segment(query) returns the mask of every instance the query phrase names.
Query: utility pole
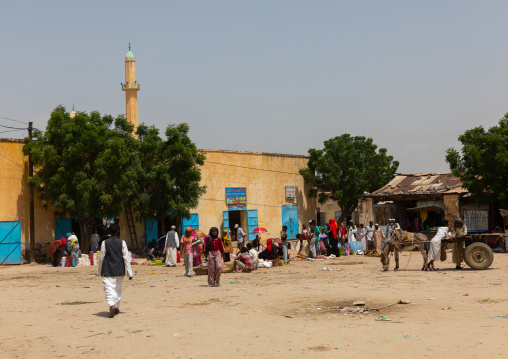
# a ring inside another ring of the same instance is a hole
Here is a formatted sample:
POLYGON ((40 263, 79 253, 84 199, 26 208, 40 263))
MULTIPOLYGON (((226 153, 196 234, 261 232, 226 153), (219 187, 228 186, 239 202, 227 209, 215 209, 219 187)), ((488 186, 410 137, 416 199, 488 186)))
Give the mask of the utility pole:
MULTIPOLYGON (((30 206, 29 210, 30 212, 30 226, 29 231, 30 231, 29 235, 30 241, 30 263, 35 263, 35 237, 34 214, 34 186, 31 182, 29 185, 29 198, 30 206)), ((33 177, 33 169, 32 156, 30 152, 28 161, 29 167, 29 178, 33 177)), ((29 122, 28 132, 29 134, 29 139, 31 143, 32 141, 33 122, 29 122)))

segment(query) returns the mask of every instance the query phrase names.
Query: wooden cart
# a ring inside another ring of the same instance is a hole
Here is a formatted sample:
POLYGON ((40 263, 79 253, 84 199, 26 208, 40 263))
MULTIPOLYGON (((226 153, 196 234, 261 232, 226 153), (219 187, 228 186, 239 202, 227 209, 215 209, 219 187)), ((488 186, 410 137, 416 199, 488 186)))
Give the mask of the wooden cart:
POLYGON ((455 243, 458 241, 464 241, 465 246, 464 261, 470 268, 477 270, 483 270, 489 268, 493 261, 494 257, 492 249, 487 245, 487 241, 492 240, 502 241, 504 245, 504 234, 468 234, 466 235, 462 235, 450 237, 443 239, 441 243, 455 243))

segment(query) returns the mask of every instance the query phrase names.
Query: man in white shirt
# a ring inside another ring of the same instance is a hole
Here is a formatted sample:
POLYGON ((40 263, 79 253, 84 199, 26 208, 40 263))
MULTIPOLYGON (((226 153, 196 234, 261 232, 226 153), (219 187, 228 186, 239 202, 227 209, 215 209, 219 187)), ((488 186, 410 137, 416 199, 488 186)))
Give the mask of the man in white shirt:
POLYGON ((245 238, 245 233, 243 229, 237 224, 236 223, 235 227, 237 231, 237 247, 239 250, 244 246, 245 238))
POLYGON ((109 309, 109 318, 113 318, 115 314, 119 314, 119 308, 122 292, 122 285, 126 270, 130 281, 133 276, 130 261, 131 260, 126 243, 118 237, 119 231, 119 225, 113 222, 110 226, 111 237, 103 241, 101 245, 100 256, 98 267, 98 274, 102 277, 105 295, 109 309))

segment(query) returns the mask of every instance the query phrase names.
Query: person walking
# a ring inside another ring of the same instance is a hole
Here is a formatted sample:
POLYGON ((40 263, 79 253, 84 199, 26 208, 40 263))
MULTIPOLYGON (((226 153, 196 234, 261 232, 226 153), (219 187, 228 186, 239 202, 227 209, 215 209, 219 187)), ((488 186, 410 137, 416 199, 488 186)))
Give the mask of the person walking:
POLYGON ((244 245, 245 237, 245 233, 243 229, 237 224, 235 226, 236 232, 237 244, 237 248, 240 250, 244 245))
POLYGON ((194 236, 193 235, 193 227, 187 227, 182 237, 181 254, 184 258, 185 272, 185 276, 190 277, 192 276, 193 260, 193 249, 192 244, 194 236))
POLYGON ((364 228, 364 224, 362 222, 359 226, 357 236, 357 240, 364 245, 364 249, 367 249, 366 236, 366 228, 364 228))
POLYGON ((428 264, 430 272, 435 270, 434 262, 441 259, 441 251, 442 239, 449 235, 448 221, 446 219, 442 221, 442 226, 438 228, 436 235, 431 239, 429 247, 428 256, 429 263, 428 264))
POLYGON ((284 264, 287 264, 288 260, 288 243, 287 226, 282 226, 281 236, 282 246, 282 251, 284 262, 284 264))
MULTIPOLYGON (((454 243, 453 242, 452 262, 456 264, 456 269, 462 269, 461 264, 464 258, 465 252, 464 244, 465 242, 463 238, 459 239, 456 239, 454 243)), ((461 218, 456 218, 452 230, 452 235, 457 236, 462 236, 467 234, 467 228, 466 226, 461 218)))
POLYGON ((366 235, 367 245, 367 249, 371 250, 374 248, 373 241, 373 236, 375 228, 374 227, 373 221, 370 221, 368 226, 366 228, 366 235))
POLYGON ((338 237, 337 224, 335 220, 334 219, 330 219, 329 221, 329 225, 330 229, 328 233, 328 237, 330 248, 330 252, 337 257, 340 257, 340 253, 338 247, 338 237))
POLYGON ((378 255, 381 255, 382 251, 382 243, 385 239, 385 235, 383 231, 376 222, 374 227, 375 229, 373 233, 374 245, 374 247, 378 255))
POLYGON ((221 258, 224 253, 224 249, 222 239, 218 237, 219 232, 216 227, 212 227, 209 232, 209 236, 205 240, 205 249, 207 253, 208 269, 208 284, 213 287, 217 287, 220 286, 221 266, 221 258))
POLYGON ((175 267, 177 262, 177 248, 179 245, 179 240, 178 235, 176 231, 176 226, 171 226, 171 230, 167 233, 166 238, 164 251, 165 255, 165 262, 167 266, 175 267))
POLYGON ((114 223, 110 225, 111 237, 103 241, 101 245, 101 253, 98 266, 98 273, 102 278, 105 296, 109 309, 109 318, 113 318, 119 311, 120 302, 122 295, 122 284, 126 271, 130 281, 133 277, 130 261, 131 260, 126 243, 118 237, 119 232, 119 228, 118 224, 114 223))

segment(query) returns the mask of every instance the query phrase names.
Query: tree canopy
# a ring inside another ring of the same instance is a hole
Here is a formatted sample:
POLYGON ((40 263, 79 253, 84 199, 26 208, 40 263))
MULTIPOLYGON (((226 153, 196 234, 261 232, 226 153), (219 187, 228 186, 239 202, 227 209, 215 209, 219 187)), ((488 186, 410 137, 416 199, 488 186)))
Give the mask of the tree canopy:
MULTIPOLYGON (((114 119, 110 116, 102 116, 97 111, 89 114, 77 112, 72 118, 63 106, 58 106, 52 112, 45 132, 34 131, 34 141, 30 142, 26 138, 23 150, 25 155, 31 153, 36 174, 28 180, 33 183, 39 192, 39 198, 47 209, 50 202, 55 208, 55 215, 60 218, 74 216, 80 223, 81 232, 86 225, 88 235, 94 218, 118 216, 123 209, 123 203, 136 192, 135 180, 137 175, 138 162, 134 151, 136 140, 132 137, 133 127, 122 115, 114 119)), ((88 237, 81 235, 82 240, 87 244, 88 237)))
POLYGON ((137 218, 153 218, 162 219, 169 213, 176 216, 188 217, 190 213, 189 209, 197 207, 199 196, 205 193, 205 186, 200 186, 201 174, 199 166, 204 165, 205 155, 200 152, 188 136, 189 126, 186 124, 168 125, 165 132, 166 141, 162 139, 157 128, 144 125, 138 126, 137 132, 139 144, 139 154, 140 166, 137 180, 138 191, 132 199, 137 218))
POLYGON ((162 141, 156 128, 140 125, 137 130, 138 139, 133 136, 134 126, 123 117, 102 116, 97 112, 85 113, 80 111, 72 118, 63 106, 58 106, 52 112, 45 132, 34 131, 34 142, 25 139, 23 150, 25 155, 31 154, 36 174, 28 180, 35 185, 44 208, 51 204, 55 210, 54 215, 61 218, 75 217, 80 223, 80 240, 84 249, 88 248, 92 225, 97 218, 118 216, 123 212, 125 203, 130 201, 133 205, 137 219, 162 218, 172 210, 175 215, 189 216, 189 209, 197 206, 198 200, 206 189, 200 185, 201 175, 199 166, 203 165, 205 157, 188 137, 188 124, 168 125, 165 134, 166 140, 162 141))
POLYGON ((303 179, 313 187, 308 191, 308 196, 318 198, 319 203, 323 204, 330 199, 335 200, 342 210, 340 221, 351 215, 358 204, 358 196, 368 192, 373 192, 388 183, 394 176, 399 164, 398 160, 394 161, 392 156, 387 156, 387 150, 383 148, 378 150, 372 139, 361 136, 353 137, 347 133, 324 141, 324 149, 309 149, 310 158, 308 162, 308 167, 300 170, 300 174, 305 178, 303 179))
POLYGON ((470 192, 476 198, 479 203, 488 203, 493 201, 503 205, 508 205, 508 113, 499 121, 498 125, 486 130, 481 126, 466 131, 457 138, 462 144, 461 154, 456 150, 451 148, 446 151, 446 159, 453 174, 461 180, 462 186, 470 192))

